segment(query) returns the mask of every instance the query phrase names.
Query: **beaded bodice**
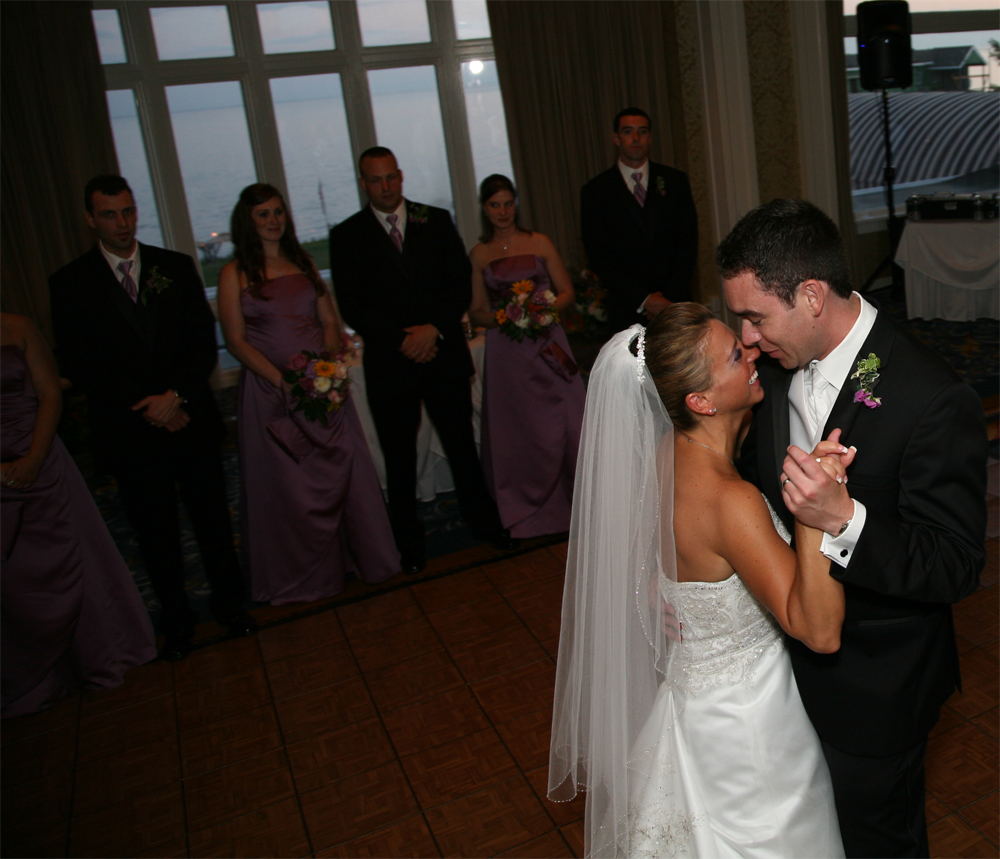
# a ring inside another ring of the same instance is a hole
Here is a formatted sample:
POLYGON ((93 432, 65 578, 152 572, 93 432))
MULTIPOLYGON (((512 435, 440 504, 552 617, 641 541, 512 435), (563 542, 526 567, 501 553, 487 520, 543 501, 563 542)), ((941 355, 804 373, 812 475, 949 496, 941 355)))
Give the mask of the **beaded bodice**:
MULTIPOLYGON (((683 641, 672 643, 667 679, 689 694, 726 682, 730 684, 752 683, 755 665, 760 656, 769 648, 784 648, 783 632, 774 617, 754 596, 737 573, 720 582, 674 582, 663 579, 663 597, 674 609, 683 629, 683 641)), ((791 538, 772 510, 772 518, 781 536, 788 542, 791 538)))

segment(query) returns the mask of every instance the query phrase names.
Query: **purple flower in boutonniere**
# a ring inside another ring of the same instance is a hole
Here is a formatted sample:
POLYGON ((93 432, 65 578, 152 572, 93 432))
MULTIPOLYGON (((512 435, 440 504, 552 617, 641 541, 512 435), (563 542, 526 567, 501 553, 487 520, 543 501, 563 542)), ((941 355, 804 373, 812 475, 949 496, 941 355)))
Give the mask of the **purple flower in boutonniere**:
POLYGON ((661 196, 666 196, 666 192, 665 183, 664 177, 661 175, 656 177, 656 188, 658 192, 661 196))
POLYGON ((145 307, 147 304, 150 291, 154 292, 158 294, 170 286, 173 280, 159 272, 158 267, 154 265, 151 270, 148 277, 145 281, 140 295, 140 299, 145 307))
POLYGON ((881 399, 874 396, 873 389, 879 378, 880 359, 874 353, 870 353, 868 358, 859 359, 856 372, 849 378, 858 380, 859 389, 854 396, 854 403, 862 403, 869 408, 873 409, 881 406, 881 399))
POLYGON ((420 205, 418 206, 412 205, 408 207, 408 222, 412 223, 427 224, 429 213, 427 205, 420 205))

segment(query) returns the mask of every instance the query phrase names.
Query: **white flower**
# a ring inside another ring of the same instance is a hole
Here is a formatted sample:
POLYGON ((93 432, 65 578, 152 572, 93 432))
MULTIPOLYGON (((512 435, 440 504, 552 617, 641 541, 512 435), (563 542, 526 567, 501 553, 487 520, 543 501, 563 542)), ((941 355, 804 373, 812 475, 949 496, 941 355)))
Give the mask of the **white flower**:
POLYGON ((546 327, 550 326, 553 322, 554 316, 550 313, 544 313, 539 316, 539 325, 542 327, 546 327))
POLYGON ((542 296, 546 304, 550 306, 554 305, 556 298, 555 294, 550 290, 545 290, 542 296))
POLYGON ((344 363, 339 363, 335 372, 334 377, 339 380, 347 379, 348 375, 348 366, 344 363))
POLYGON ((519 305, 524 305, 529 297, 529 293, 521 293, 516 296, 516 300, 519 305))
POLYGON ((317 377, 314 381, 314 389, 319 393, 326 393, 330 388, 332 383, 330 378, 326 377, 317 377))
POLYGON ((518 328, 526 328, 530 324, 530 320, 528 316, 524 315, 514 323, 518 328))

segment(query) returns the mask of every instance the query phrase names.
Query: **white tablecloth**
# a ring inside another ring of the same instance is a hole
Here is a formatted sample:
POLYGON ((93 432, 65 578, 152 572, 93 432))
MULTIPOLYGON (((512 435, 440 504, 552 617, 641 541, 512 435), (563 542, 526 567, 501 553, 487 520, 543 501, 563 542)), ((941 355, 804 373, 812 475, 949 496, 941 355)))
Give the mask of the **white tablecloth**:
POLYGON ((972 320, 983 317, 1000 318, 1000 227, 996 221, 907 221, 894 260, 904 269, 908 318, 942 319, 952 321, 972 320))
MULTIPOLYGON (((421 420, 417 441, 418 464, 417 495, 421 501, 432 501, 438 493, 452 491, 454 484, 449 465, 439 438, 428 417, 426 410, 422 408, 421 420)), ((384 459, 367 402, 363 368, 359 365, 350 368, 351 390, 381 486, 386 488, 384 459)), ((473 429, 477 447, 480 440, 480 419, 482 396, 482 378, 485 348, 485 336, 481 333, 468 343, 475 368, 475 375, 471 378, 473 409, 473 429)))

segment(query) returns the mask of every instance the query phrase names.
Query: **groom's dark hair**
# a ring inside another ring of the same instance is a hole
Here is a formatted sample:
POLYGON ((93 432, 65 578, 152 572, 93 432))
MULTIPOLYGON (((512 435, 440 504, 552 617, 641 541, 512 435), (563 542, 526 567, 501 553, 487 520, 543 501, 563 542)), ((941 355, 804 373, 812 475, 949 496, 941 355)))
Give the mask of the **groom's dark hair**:
POLYGON ((131 197, 135 200, 135 196, 127 182, 123 177, 111 174, 97 176, 88 181, 84 189, 85 203, 85 208, 88 213, 93 214, 93 193, 98 192, 106 196, 116 196, 124 191, 128 191, 131 197))
POLYGON ((716 261, 723 278, 732 278, 749 271, 755 276, 765 293, 774 294, 790 307, 794 304, 796 292, 800 284, 811 279, 826 282, 835 294, 844 299, 851 297, 852 287, 844 245, 838 229, 832 220, 814 204, 802 200, 776 199, 754 209, 743 216, 717 249, 716 261))

